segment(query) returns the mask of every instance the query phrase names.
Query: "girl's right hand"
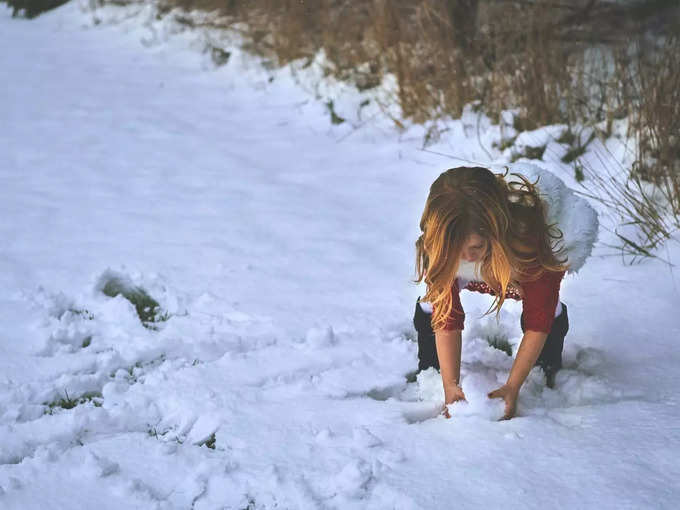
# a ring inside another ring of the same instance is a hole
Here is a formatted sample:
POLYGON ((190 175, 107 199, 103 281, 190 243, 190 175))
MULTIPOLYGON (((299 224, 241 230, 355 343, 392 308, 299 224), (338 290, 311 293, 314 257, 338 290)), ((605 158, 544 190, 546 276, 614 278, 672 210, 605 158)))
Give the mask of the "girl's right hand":
POLYGON ((447 406, 457 401, 466 401, 465 395, 462 389, 459 385, 456 384, 452 385, 444 385, 445 400, 443 409, 442 413, 447 419, 451 417, 447 406))

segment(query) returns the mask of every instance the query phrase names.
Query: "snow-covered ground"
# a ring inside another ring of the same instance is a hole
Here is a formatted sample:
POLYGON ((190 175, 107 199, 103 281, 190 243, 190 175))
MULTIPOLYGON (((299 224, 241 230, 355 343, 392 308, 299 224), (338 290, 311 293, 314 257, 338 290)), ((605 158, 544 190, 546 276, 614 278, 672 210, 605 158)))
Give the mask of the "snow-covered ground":
MULTIPOLYGON (((506 303, 499 323, 492 317, 477 319, 488 307, 488 297, 462 293, 468 321, 464 334, 462 381, 469 403, 456 404, 450 421, 437 414, 443 397, 438 376, 432 369, 410 384, 405 377, 417 367, 411 320, 418 289, 411 283, 419 218, 430 183, 444 169, 470 160, 482 164, 507 160, 508 154, 490 148, 502 131, 469 111, 431 149, 461 160, 419 150, 424 130, 415 126, 398 135, 380 115, 355 130, 348 122, 332 126, 326 106, 293 80, 288 71, 265 71, 235 50, 226 66, 214 68, 208 54, 196 50, 195 33, 163 37, 135 20, 95 26, 74 2, 32 21, 13 19, 3 5, 0 13, 0 321, 0 509, 68 509, 473 508, 677 508, 680 501, 680 411, 677 394, 680 330, 678 276, 662 263, 651 259, 630 268, 605 243, 611 241, 606 231, 584 269, 564 280, 561 297, 569 306, 570 330, 565 343, 565 363, 554 390, 546 388, 537 368, 522 388, 517 418, 499 422, 500 402, 486 400, 486 393, 505 381, 513 359, 488 345, 487 337, 506 336, 515 349, 521 337, 518 303, 506 303), (147 329, 124 296, 108 297, 101 290, 112 279, 147 290, 169 318, 147 329)), ((517 146, 542 137, 549 141, 543 165, 575 188, 571 168, 558 162, 565 148, 549 140, 550 128, 520 135, 517 146)), ((671 244, 660 255, 679 262, 678 244, 671 244)))

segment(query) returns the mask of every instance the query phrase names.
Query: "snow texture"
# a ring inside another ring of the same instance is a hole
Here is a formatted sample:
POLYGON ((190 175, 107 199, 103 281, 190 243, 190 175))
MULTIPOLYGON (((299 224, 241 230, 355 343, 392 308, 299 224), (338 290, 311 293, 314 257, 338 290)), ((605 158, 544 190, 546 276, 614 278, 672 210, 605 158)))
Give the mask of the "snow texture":
MULTIPOLYGON (((514 358, 490 346, 491 340, 505 340, 516 354, 521 338, 519 303, 505 303, 498 320, 484 315, 491 297, 473 293, 461 294, 466 313, 460 381, 469 401, 451 406, 452 419, 443 419, 441 377, 432 369, 413 376, 418 360, 411 315, 421 288, 411 283, 418 222, 431 182, 447 167, 467 162, 487 166, 507 164, 511 154, 493 148, 512 131, 512 111, 500 126, 468 107, 460 119, 450 119, 441 139, 423 152, 424 126, 408 125, 399 133, 375 102, 395 92, 392 78, 374 91, 359 92, 347 84, 322 81, 322 54, 307 68, 301 62, 273 71, 240 50, 235 36, 174 23, 172 12, 160 17, 153 3, 83 10, 75 0, 32 21, 11 18, 11 10, 0 4, 1 81, 0 92, 0 508, 10 510, 75 509, 312 509, 551 508, 677 508, 680 446, 677 368, 680 364, 677 277, 659 258, 628 267, 605 245, 615 240, 604 228, 586 264, 563 280, 560 297, 569 306, 570 328, 555 389, 547 388, 539 368, 532 370, 520 393, 516 418, 496 422, 502 406, 485 395, 505 382, 514 358), (230 51, 229 61, 218 66, 210 56, 215 46, 230 51), (331 99, 346 123, 333 125, 325 102, 331 99)), ((549 127, 522 135, 522 141, 549 140, 542 167, 576 190, 573 168, 559 161, 566 148, 552 140, 561 128, 549 127)), ((591 143, 584 157, 595 161, 627 153, 620 138, 591 143)), ((599 203, 589 202, 606 226, 613 222, 599 203)), ((680 261, 676 243, 658 254, 680 261)))

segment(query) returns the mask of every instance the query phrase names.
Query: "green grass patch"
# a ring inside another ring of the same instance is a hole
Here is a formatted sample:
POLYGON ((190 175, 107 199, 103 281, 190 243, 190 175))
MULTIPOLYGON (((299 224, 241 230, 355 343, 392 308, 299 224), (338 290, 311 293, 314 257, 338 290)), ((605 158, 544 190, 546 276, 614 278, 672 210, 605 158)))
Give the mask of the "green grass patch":
POLYGON ((407 382, 408 383, 416 382, 417 380, 417 376, 418 372, 416 371, 411 371, 404 375, 407 382))
POLYGON ((209 437, 209 438, 202 442, 197 445, 200 446, 205 446, 209 448, 214 450, 215 449, 216 439, 215 433, 212 433, 209 437))
POLYGON ((211 46, 210 49, 211 58, 215 66, 219 67, 223 66, 228 63, 231 56, 231 53, 219 47, 211 46))
POLYGON ((526 147, 525 152, 525 156, 529 159, 534 159, 538 160, 542 159, 546 149, 546 145, 536 147, 526 147))
POLYGON ((500 151, 504 151, 509 148, 513 146, 518 136, 514 136, 514 137, 503 139, 498 143, 494 142, 494 146, 500 150, 500 151))
POLYGON ((573 162, 583 155, 586 151, 586 146, 576 146, 569 149, 565 155, 561 159, 561 161, 568 164, 573 162))
POLYGON ((528 158, 526 159, 540 160, 542 159, 546 149, 546 144, 541 146, 535 147, 526 146, 523 152, 513 153, 511 157, 511 162, 514 162, 523 157, 528 158))
POLYGON ((495 348, 504 352, 509 356, 512 356, 512 347, 507 338, 503 336, 492 336, 487 338, 487 341, 491 347, 495 348))
POLYGON ((571 163, 575 161, 585 153, 589 144, 595 139, 595 132, 593 131, 586 142, 582 144, 580 140, 580 136, 573 135, 574 137, 572 140, 571 148, 567 152, 561 159, 562 162, 567 164, 571 163))
POLYGON ((147 434, 151 437, 158 439, 161 437, 163 437, 167 434, 168 434, 169 430, 166 430, 159 432, 156 428, 149 425, 149 429, 147 430, 147 434))
POLYGON ((55 400, 51 402, 46 402, 42 404, 48 407, 46 408, 45 414, 53 415, 58 409, 72 409, 79 405, 89 402, 92 402, 95 407, 101 407, 103 403, 103 395, 99 392, 87 392, 77 397, 71 398, 66 390, 64 392, 64 397, 55 400))
POLYGON ((583 170, 583 166, 577 162, 574 166, 574 176, 577 181, 578 182, 582 182, 585 178, 583 170))
POLYGON ((332 124, 337 125, 341 124, 345 122, 345 119, 339 116, 335 111, 334 106, 334 100, 330 100, 326 102, 326 106, 330 114, 332 124))
MULTIPOLYGON (((143 362, 138 360, 135 364, 124 369, 127 373, 128 383, 133 384, 138 381, 138 377, 144 374, 145 370, 151 368, 159 366, 165 362, 166 358, 165 354, 162 354, 156 358, 143 362)), ((110 378, 115 378, 117 369, 116 371, 109 373, 110 378)))
POLYGON ((81 309, 69 308, 67 311, 82 318, 82 319, 89 320, 94 320, 95 316, 90 312, 86 309, 81 309))
POLYGON ((116 276, 109 276, 102 287, 101 292, 109 297, 114 297, 121 295, 134 305, 138 316, 143 325, 149 329, 158 330, 157 323, 167 321, 171 316, 162 310, 158 302, 152 297, 141 287, 132 285, 123 278, 116 276))
POLYGON ((561 144, 565 144, 570 146, 573 145, 576 139, 576 135, 569 129, 565 129, 556 140, 557 142, 561 144))
POLYGON ((254 498, 251 496, 246 494, 247 501, 247 505, 239 509, 240 510, 257 510, 256 502, 254 498))

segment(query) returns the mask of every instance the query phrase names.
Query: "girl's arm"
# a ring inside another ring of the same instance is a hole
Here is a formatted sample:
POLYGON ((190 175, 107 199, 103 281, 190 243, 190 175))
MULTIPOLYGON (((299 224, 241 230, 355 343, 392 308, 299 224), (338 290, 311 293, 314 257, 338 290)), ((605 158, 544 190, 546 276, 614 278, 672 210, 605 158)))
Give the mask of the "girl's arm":
POLYGON ((462 391, 459 385, 460 377, 462 334, 461 330, 447 330, 441 329, 435 331, 435 340, 440 369, 445 396, 445 405, 452 403, 459 400, 465 400, 465 396, 462 391))
POLYGON ((445 324, 442 329, 435 330, 435 342, 445 396, 443 413, 446 418, 450 417, 446 405, 461 400, 465 400, 465 396, 459 384, 460 380, 461 348, 465 315, 459 297, 458 279, 455 279, 452 288, 453 305, 445 324))
POLYGON ((489 398, 502 398, 505 402, 505 410, 503 419, 510 419, 515 415, 516 405, 520 389, 539 356, 554 321, 554 314, 559 298, 559 291, 564 272, 545 272, 539 279, 528 282, 522 282, 524 325, 525 333, 523 337, 506 384, 488 394, 489 398))
POLYGON ((525 332, 513 363, 506 385, 514 389, 518 392, 532 368, 533 368, 539 356, 547 338, 548 334, 543 332, 529 330, 525 332))
POLYGON ((520 389, 528 374, 530 372, 539 356, 548 335, 547 333, 537 331, 527 330, 524 335, 514 361, 506 384, 488 394, 488 398, 502 398, 505 404, 503 420, 511 419, 515 415, 517 401, 520 389))

